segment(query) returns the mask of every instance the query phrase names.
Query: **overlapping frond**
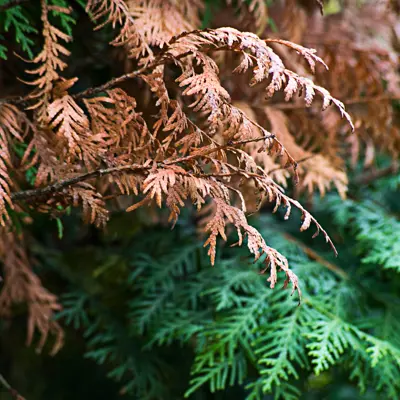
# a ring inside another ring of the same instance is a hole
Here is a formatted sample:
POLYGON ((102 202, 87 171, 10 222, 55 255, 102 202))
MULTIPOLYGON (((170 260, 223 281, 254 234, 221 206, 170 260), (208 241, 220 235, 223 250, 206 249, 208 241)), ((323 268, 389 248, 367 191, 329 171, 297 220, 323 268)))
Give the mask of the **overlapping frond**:
POLYGON ((190 31, 199 26, 199 12, 202 6, 202 2, 198 0, 194 1, 156 0, 104 0, 100 1, 90 0, 87 5, 87 10, 92 13, 94 20, 99 23, 101 19, 105 20, 97 26, 100 28, 107 24, 111 24, 113 28, 119 27, 119 33, 110 44, 117 46, 126 46, 130 56, 134 58, 141 58, 140 62, 146 64, 154 59, 154 51, 152 47, 162 47, 174 36, 179 34, 183 31, 190 31))
POLYGON ((0 225, 4 226, 9 220, 7 208, 13 208, 13 204, 11 198, 11 190, 13 187, 13 180, 11 176, 14 168, 11 153, 15 142, 23 143, 24 137, 24 116, 17 108, 12 105, 6 104, 2 104, 0 107, 0 225))
POLYGON ((50 23, 49 18, 49 12, 53 10, 62 13, 68 14, 71 10, 58 6, 48 5, 46 0, 41 0, 41 5, 42 13, 41 18, 43 25, 43 33, 44 43, 42 51, 31 61, 35 64, 40 65, 36 69, 27 70, 27 73, 38 76, 35 80, 25 83, 37 87, 29 97, 35 99, 35 103, 29 108, 37 110, 38 114, 38 121, 41 122, 47 117, 46 113, 48 104, 51 100, 51 96, 54 84, 59 78, 59 72, 64 70, 67 66, 66 62, 62 60, 61 56, 69 56, 70 52, 59 41, 69 42, 72 38, 50 23))
MULTIPOLYGON (((269 240, 248 222, 248 212, 257 210, 261 204, 269 203, 275 213, 280 207, 285 209, 284 219, 288 219, 293 207, 301 212, 301 232, 314 225, 336 254, 336 250, 326 231, 302 205, 284 192, 291 174, 299 192, 306 191, 310 195, 318 190, 322 195, 334 185, 343 198, 347 189, 347 177, 336 154, 335 129, 340 126, 340 134, 353 129, 352 121, 332 84, 332 93, 312 80, 303 63, 319 78, 324 77, 317 68, 326 69, 326 65, 313 49, 272 37, 263 40, 255 34, 227 27, 199 30, 202 2, 169 0, 88 0, 87 10, 97 29, 109 25, 117 31, 111 45, 120 46, 141 67, 97 87, 75 93, 77 77, 65 79, 58 75, 68 66, 64 58, 70 54, 63 43, 71 40, 69 28, 64 32, 52 24, 51 12, 69 16, 70 10, 41 1, 44 47, 32 62, 38 66, 27 72, 38 77, 30 84, 36 88, 20 103, 33 110, 21 169, 32 179, 11 176, 12 162, 9 149, 11 141, 24 142, 22 118, 29 118, 15 107, 3 104, 0 110, 0 136, 2 151, 0 159, 0 216, 7 220, 7 208, 12 206, 12 191, 18 191, 20 179, 26 191, 14 195, 27 209, 48 212, 53 216, 61 215, 72 206, 80 208, 85 222, 101 227, 106 225, 109 215, 107 200, 122 200, 114 206, 132 211, 146 207, 168 208, 170 221, 175 226, 184 207, 190 204, 203 215, 209 212, 204 226, 206 235, 205 242, 212 265, 217 259, 218 239, 228 240, 230 229, 236 230, 238 237, 237 245, 247 247, 262 271, 269 273, 268 282, 274 288, 282 271, 285 286, 289 284, 300 294, 300 285, 285 256, 269 246, 269 240), (319 138, 315 132, 311 141, 307 136, 305 127, 320 127, 323 120, 331 131, 327 138, 319 138), (285 100, 282 106, 305 108, 311 117, 296 119, 296 109, 288 111, 272 102, 271 97, 285 100), (215 57, 215 53, 231 55, 234 66, 215 57), (322 120, 315 116, 317 102, 326 110, 322 120), (242 94, 256 93, 253 100, 236 101, 242 94), (130 78, 133 86, 125 85, 130 78)), ((255 1, 233 3, 255 16, 255 26, 261 33, 269 19, 265 2, 255 1)), ((229 370, 214 371, 217 377, 229 370)))

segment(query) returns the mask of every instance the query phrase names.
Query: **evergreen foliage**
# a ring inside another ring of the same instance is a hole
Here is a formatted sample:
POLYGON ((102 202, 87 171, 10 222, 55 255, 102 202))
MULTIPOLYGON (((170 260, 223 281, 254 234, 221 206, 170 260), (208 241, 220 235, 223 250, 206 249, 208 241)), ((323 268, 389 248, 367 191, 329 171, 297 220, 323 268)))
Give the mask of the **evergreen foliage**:
MULTIPOLYGON (((77 366, 93 370, 75 378, 93 396, 101 396, 103 386, 136 400, 228 400, 400 398, 400 243, 398 158, 400 154, 399 105, 395 100, 400 94, 398 39, 399 6, 392 0, 350 2, 344 10, 336 1, 326 1, 331 16, 318 20, 324 1, 308 0, 282 2, 258 0, 50 0, 32 1, 0 0, 0 70, 6 94, 0 101, 0 333, 0 386, 18 400, 24 399, 1 375, 7 370, 28 400, 78 398, 63 378, 77 366), (10 353, 23 342, 11 330, 27 321, 27 345, 34 343, 39 354, 45 347, 65 367, 56 390, 47 387, 44 355, 30 364, 10 353), (19 374, 25 367, 43 375, 43 381, 24 381, 19 374), (306 233, 313 226, 326 243, 306 233), (95 395, 87 377, 92 376, 100 395, 95 395), (71 348, 76 352, 71 364, 65 363, 71 348)), ((88 393, 75 388, 86 399, 88 393)))
MULTIPOLYGON (((94 265, 85 268, 88 273, 83 284, 70 279, 71 291, 62 297, 64 310, 58 316, 83 333, 87 348, 86 356, 99 364, 106 363, 110 371, 108 376, 121 382, 123 392, 138 399, 151 399, 210 398, 210 393, 225 393, 228 399, 266 399, 269 393, 276 399, 311 398, 320 376, 334 388, 341 385, 330 381, 337 372, 357 385, 362 397, 397 399, 399 395, 400 360, 400 340, 399 329, 400 303, 397 293, 400 282, 394 270, 387 271, 387 264, 374 261, 382 257, 380 230, 370 208, 375 193, 373 187, 359 192, 356 199, 343 202, 336 195, 329 195, 325 201, 316 200, 317 216, 322 220, 334 216, 332 230, 337 233, 340 255, 338 259, 334 259, 320 247, 317 252, 318 259, 307 254, 307 243, 286 225, 284 232, 277 219, 264 214, 253 222, 262 234, 273 238, 273 245, 286 254, 303 284, 301 304, 297 295, 280 288, 270 290, 257 262, 249 270, 248 255, 240 248, 222 248, 215 267, 210 266, 188 216, 172 231, 161 228, 144 228, 130 236, 111 232, 99 239, 101 244, 78 250, 95 258, 94 265), (371 235, 357 235, 359 225, 371 235)), ((60 252, 51 262, 76 275, 80 267, 75 265, 77 256, 60 252)), ((390 210, 375 206, 375 213, 396 223, 396 218, 389 215, 390 210)), ((395 241, 398 233, 387 230, 384 243, 395 241)), ((388 248, 388 256, 396 255, 395 249, 388 248)), ((384 192, 380 188, 379 197, 384 198, 384 192)))

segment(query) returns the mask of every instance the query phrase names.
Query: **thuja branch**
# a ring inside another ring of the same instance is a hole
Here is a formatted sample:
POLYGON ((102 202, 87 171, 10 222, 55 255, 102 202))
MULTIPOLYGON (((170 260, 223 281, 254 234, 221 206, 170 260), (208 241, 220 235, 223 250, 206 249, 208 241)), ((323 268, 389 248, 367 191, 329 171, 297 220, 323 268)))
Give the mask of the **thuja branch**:
POLYGON ((19 394, 17 390, 12 387, 0 373, 0 383, 10 394, 14 399, 19 400, 25 400, 25 398, 19 394))
MULTIPOLYGON (((96 170, 77 176, 65 179, 45 187, 36 189, 32 189, 11 193, 11 197, 12 201, 18 201, 42 197, 58 192, 65 188, 69 187, 75 184, 114 173, 119 173, 119 172, 147 170, 151 168, 151 165, 143 165, 134 164, 130 165, 126 165, 96 170)), ((166 160, 161 164, 166 166, 188 161, 195 158, 204 157, 216 151, 229 148, 235 145, 237 146, 245 143, 254 142, 267 139, 269 136, 242 141, 232 142, 227 145, 222 145, 211 149, 204 153, 191 155, 174 159, 166 160)), ((271 138, 275 136, 271 134, 271 138)))
POLYGON ((126 165, 98 170, 74 177, 62 180, 51 185, 41 188, 28 190, 17 192, 11 193, 11 199, 15 201, 41 197, 54 193, 61 191, 63 189, 78 183, 106 175, 118 172, 127 171, 137 171, 151 168, 143 165, 142 165, 126 165))
POLYGON ((399 164, 395 162, 386 168, 375 170, 359 176, 354 179, 353 183, 357 185, 367 185, 375 181, 384 177, 398 173, 399 169, 399 164))
POLYGON ((348 280, 350 276, 343 269, 329 261, 324 258, 316 252, 298 240, 293 236, 285 232, 284 236, 287 240, 295 244, 302 249, 307 256, 322 265, 342 278, 348 280))
POLYGON ((105 83, 99 86, 87 89, 72 96, 75 100, 79 100, 88 97, 98 94, 102 92, 128 80, 134 78, 138 76, 144 72, 149 68, 153 68, 154 66, 152 63, 151 65, 143 67, 140 69, 120 76, 112 79, 105 83))

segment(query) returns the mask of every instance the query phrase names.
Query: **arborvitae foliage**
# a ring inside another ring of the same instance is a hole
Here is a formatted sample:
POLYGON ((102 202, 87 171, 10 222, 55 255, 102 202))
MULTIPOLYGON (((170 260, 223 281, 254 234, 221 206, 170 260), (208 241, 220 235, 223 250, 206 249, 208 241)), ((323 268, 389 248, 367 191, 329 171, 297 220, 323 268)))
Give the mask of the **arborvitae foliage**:
MULTIPOLYGON (((40 334, 35 349, 42 350, 50 333, 55 336, 52 355, 63 346, 63 326, 53 315, 63 307, 58 297, 43 286, 34 265, 48 265, 54 255, 40 252, 37 229, 46 214, 62 244, 69 215, 79 211, 84 223, 94 225, 98 236, 121 209, 143 216, 146 224, 168 222, 179 227, 175 233, 149 233, 148 240, 127 238, 132 253, 121 255, 124 277, 102 287, 111 300, 114 290, 120 291, 119 308, 97 301, 76 282, 59 315, 85 330, 92 359, 113 364, 112 377, 134 376, 123 389, 142 398, 166 398, 199 393, 208 385, 213 392, 230 384, 243 386, 243 397, 262 398, 267 391, 288 399, 298 397, 309 370, 318 374, 336 363, 351 370, 362 386, 369 384, 390 397, 397 396, 398 357, 396 345, 374 331, 367 317, 369 304, 356 301, 353 277, 330 262, 321 262, 346 282, 342 286, 322 268, 307 269, 311 258, 322 261, 309 246, 301 257, 288 234, 279 242, 275 229, 265 228, 273 219, 247 220, 262 207, 282 214, 281 221, 300 210, 300 232, 314 226, 336 255, 336 248, 325 228, 348 221, 340 232, 348 243, 354 237, 359 243, 351 249, 367 267, 396 270, 396 242, 397 220, 369 204, 345 200, 348 190, 348 172, 355 168, 373 170, 357 179, 361 184, 397 170, 397 163, 375 173, 376 152, 384 152, 396 160, 400 148, 397 113, 391 101, 398 96, 398 8, 395 2, 350 2, 337 14, 321 17, 322 1, 264 1, 90 0, 86 1, 46 0, 34 3, 6 0, 0 2, 2 38, 0 56, 4 58, 5 96, 0 102, 0 256, 3 266, 3 280, 0 296, 0 315, 12 318, 16 303, 26 305, 28 313, 27 343, 33 342, 36 329, 40 334), (322 225, 299 203, 300 195, 311 207, 314 193, 324 196, 333 186, 340 197, 329 209, 337 218, 322 225), (187 347, 194 360, 182 359, 183 372, 192 365, 191 385, 173 379, 180 367, 167 370, 177 342, 187 347), (219 243, 221 238, 252 253, 254 266, 240 248, 227 249, 219 243), (292 291, 269 290, 277 285, 290 286, 292 291), (180 215, 186 207, 189 215, 180 222, 180 215), (167 208, 168 218, 157 208, 167 208), (351 310, 340 305, 350 301, 351 310), (177 381, 177 388, 166 384, 177 381)), ((115 265, 111 263, 91 272, 94 278, 115 265)), ((54 263, 63 271, 57 254, 54 263)))
POLYGON ((388 270, 383 253, 392 260, 391 268, 398 267, 399 252, 385 245, 396 240, 398 231, 385 231, 386 237, 382 240, 382 229, 376 226, 377 220, 399 222, 389 214, 399 211, 398 203, 390 204, 390 199, 395 193, 380 181, 368 188, 352 189, 350 193, 353 199, 344 202, 336 195, 330 195, 322 202, 315 199, 315 213, 322 222, 330 221, 341 256, 335 259, 322 245, 310 247, 311 239, 297 233, 295 224, 291 223, 283 229, 278 218, 263 214, 252 222, 262 235, 270 236, 272 245, 286 254, 302 285, 302 302, 284 290, 268 290, 265 286, 265 277, 258 272, 263 264, 259 261, 250 267, 248 253, 242 248, 221 247, 217 253, 216 266, 211 268, 188 214, 182 217, 172 233, 167 226, 145 227, 136 217, 119 214, 112 218, 108 233, 91 239, 87 244, 73 237, 79 229, 66 225, 72 234, 58 250, 55 235, 33 232, 39 241, 34 254, 48 275, 56 276, 64 282, 63 309, 57 317, 66 326, 71 326, 84 338, 86 358, 106 367, 108 377, 117 381, 128 399, 273 399, 325 398, 326 392, 337 392, 335 399, 341 399, 340 390, 345 390, 354 398, 378 398, 397 399, 400 393, 400 344, 399 327, 400 307, 398 292, 400 282, 396 273, 388 270), (369 236, 356 235, 360 225, 369 230, 369 236))

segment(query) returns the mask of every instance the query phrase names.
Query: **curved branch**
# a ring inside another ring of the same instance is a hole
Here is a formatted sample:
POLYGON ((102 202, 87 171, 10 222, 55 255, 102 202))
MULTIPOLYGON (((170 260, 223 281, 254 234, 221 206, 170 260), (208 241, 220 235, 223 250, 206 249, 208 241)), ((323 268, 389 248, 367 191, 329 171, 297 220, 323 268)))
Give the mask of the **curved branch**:
POLYGON ((109 168, 105 169, 101 169, 71 178, 65 179, 50 185, 43 188, 33 189, 11 193, 11 199, 15 201, 41 197, 49 195, 60 191, 63 189, 73 185, 80 182, 110 174, 117 172, 131 170, 129 171, 134 171, 146 169, 151 168, 141 165, 127 165, 109 168))
POLYGON ((3 376, 4 375, 0 374, 0 382, 5 389, 9 392, 13 399, 18 400, 25 400, 25 398, 19 394, 17 390, 12 387, 3 376))
MULTIPOLYGON (((134 171, 147 170, 153 167, 150 165, 144 165, 133 164, 129 165, 125 165, 96 170, 77 176, 63 180, 42 188, 32 189, 11 193, 11 201, 18 201, 42 197, 50 195, 60 191, 65 188, 81 182, 118 172, 127 171, 134 171)), ((167 166, 170 165, 188 161, 194 158, 205 156, 219 150, 241 145, 246 143, 264 140, 269 137, 261 137, 247 140, 232 142, 228 144, 213 148, 202 154, 196 154, 184 157, 181 157, 164 161, 161 165, 167 166)), ((271 135, 272 138, 275 135, 271 135)))

